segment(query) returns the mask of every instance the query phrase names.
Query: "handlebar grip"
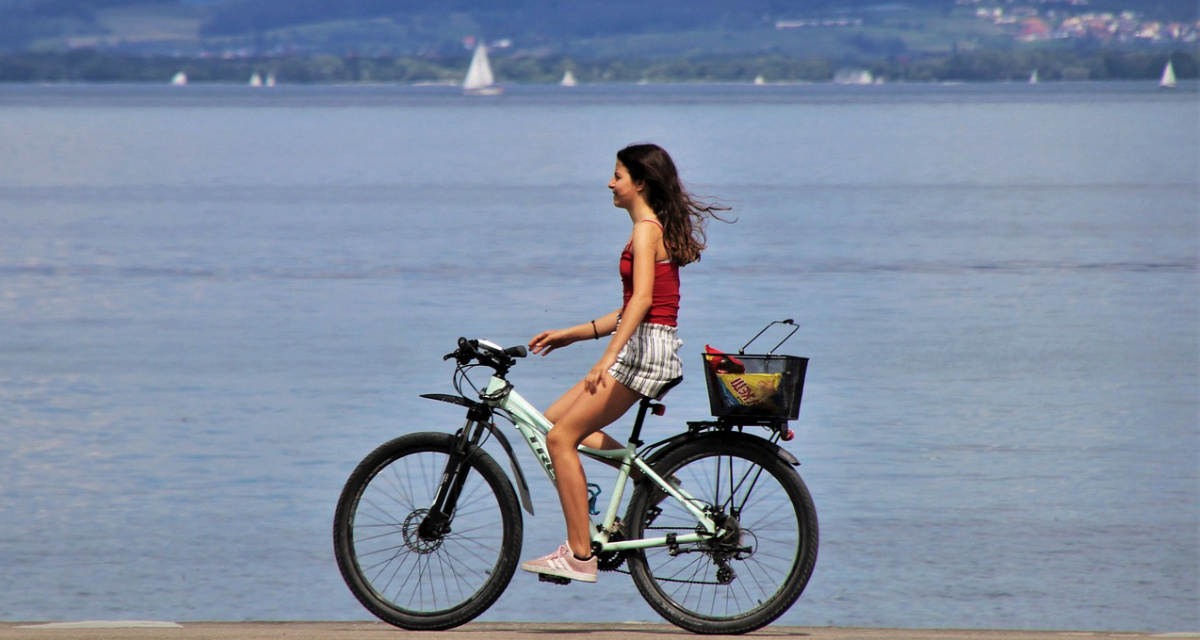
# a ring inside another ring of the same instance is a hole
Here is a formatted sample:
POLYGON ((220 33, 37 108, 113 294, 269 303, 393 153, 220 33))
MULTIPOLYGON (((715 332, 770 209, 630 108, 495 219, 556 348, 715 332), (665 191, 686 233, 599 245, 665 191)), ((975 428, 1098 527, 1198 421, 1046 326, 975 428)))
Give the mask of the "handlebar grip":
POLYGON ((519 358, 523 358, 527 356, 527 350, 525 346, 521 345, 518 345, 504 350, 505 354, 511 357, 519 358))

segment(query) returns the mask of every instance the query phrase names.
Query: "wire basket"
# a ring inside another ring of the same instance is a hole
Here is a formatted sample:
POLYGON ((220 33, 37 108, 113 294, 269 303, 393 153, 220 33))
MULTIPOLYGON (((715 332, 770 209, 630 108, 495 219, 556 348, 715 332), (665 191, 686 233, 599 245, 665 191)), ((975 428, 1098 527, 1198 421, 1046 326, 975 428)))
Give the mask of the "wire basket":
POLYGON ((802 357, 779 355, 740 354, 735 357, 718 354, 705 353, 705 373, 712 415, 719 418, 778 419, 794 420, 798 418, 808 360, 802 357), (739 361, 743 367, 734 367, 735 370, 722 370, 722 365, 729 360, 739 361))
MULTIPOLYGON (((704 369, 712 416, 719 418, 754 421, 796 420, 799 414, 808 358, 785 355, 775 355, 772 350, 766 354, 745 354, 744 350, 767 330, 765 328, 736 355, 719 352, 709 348, 707 353, 703 354, 705 365, 704 369)), ((795 324, 790 320, 769 323, 768 328, 774 324, 795 324)), ((791 337, 790 333, 775 348, 791 337)))

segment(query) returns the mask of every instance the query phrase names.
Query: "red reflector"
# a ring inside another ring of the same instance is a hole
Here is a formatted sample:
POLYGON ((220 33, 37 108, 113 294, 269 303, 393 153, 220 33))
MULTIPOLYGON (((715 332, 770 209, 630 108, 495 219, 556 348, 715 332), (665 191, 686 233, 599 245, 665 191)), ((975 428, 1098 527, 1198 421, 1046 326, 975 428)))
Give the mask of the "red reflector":
POLYGON ((657 404, 659 405, 652 405, 651 410, 653 414, 657 416, 661 416, 665 415, 666 409, 665 405, 657 404))
POLYGON ((792 441, 795 436, 794 430, 788 429, 784 435, 782 439, 785 441, 792 441))

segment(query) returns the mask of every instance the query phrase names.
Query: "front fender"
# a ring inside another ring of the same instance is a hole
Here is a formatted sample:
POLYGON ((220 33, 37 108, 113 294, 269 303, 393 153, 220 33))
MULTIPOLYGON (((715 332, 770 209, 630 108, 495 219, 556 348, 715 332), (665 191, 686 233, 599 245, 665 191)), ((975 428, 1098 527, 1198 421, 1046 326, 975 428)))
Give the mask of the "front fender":
POLYGON ((535 514, 527 482, 515 453, 509 441, 502 431, 494 424, 490 422, 481 423, 487 428, 501 445, 509 457, 512 470, 517 483, 518 490, 523 507, 531 516, 535 514))
POLYGON ((419 397, 457 405, 473 409, 486 407, 482 403, 469 399, 459 395, 447 394, 423 394, 419 397))
POLYGON ((530 515, 535 515, 527 482, 517 457, 509 441, 502 431, 490 421, 491 409, 482 403, 458 395, 444 394, 421 394, 422 398, 458 405, 469 409, 468 417, 483 425, 496 439, 509 457, 511 467, 517 486, 522 505, 530 515))

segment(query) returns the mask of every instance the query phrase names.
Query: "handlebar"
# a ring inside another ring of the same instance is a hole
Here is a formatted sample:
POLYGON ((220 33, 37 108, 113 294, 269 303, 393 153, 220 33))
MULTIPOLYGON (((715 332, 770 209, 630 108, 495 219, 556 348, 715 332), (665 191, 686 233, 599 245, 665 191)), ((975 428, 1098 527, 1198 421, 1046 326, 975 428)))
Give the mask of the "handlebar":
POLYGON ((515 359, 527 357, 527 348, 521 345, 507 348, 503 348, 492 342, 482 339, 468 339, 462 336, 458 340, 458 348, 453 352, 444 356, 443 360, 455 359, 460 366, 468 364, 473 361, 491 368, 502 374, 515 364, 515 359))

